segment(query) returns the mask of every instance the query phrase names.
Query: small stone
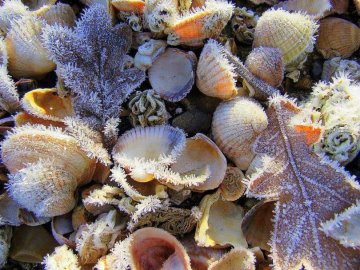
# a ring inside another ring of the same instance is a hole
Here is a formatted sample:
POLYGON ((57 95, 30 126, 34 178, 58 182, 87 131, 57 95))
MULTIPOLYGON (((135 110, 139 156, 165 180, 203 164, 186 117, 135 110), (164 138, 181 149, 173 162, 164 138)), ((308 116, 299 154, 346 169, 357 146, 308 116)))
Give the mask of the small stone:
POLYGON ((174 118, 172 122, 172 125, 176 127, 182 128, 186 133, 190 134, 203 133, 207 133, 210 129, 211 125, 212 117, 211 115, 203 112, 195 108, 194 108, 174 118))

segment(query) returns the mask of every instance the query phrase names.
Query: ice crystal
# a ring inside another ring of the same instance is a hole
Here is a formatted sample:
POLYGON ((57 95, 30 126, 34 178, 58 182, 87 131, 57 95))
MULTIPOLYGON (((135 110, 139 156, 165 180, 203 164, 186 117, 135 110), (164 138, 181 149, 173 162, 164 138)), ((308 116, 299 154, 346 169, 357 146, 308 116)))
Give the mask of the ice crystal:
POLYGON ((346 171, 336 163, 312 153, 308 145, 312 143, 320 134, 316 128, 290 124, 292 118, 301 111, 293 102, 286 98, 279 96, 271 100, 268 111, 269 121, 268 127, 257 140, 254 145, 254 151, 258 154, 265 154, 269 156, 260 169, 250 177, 247 194, 252 197, 273 199, 277 200, 274 212, 274 229, 270 243, 275 269, 300 269, 302 264, 306 269, 357 269, 360 264, 360 258, 357 251, 350 248, 346 248, 320 230, 321 223, 331 219, 335 213, 339 213, 353 204, 360 198, 360 187, 346 171))
POLYGON ((57 26, 47 26, 44 31, 44 44, 53 60, 57 65, 57 69, 60 76, 64 81, 65 86, 69 88, 74 97, 73 101, 77 115, 95 129, 103 132, 106 140, 114 141, 113 135, 117 133, 117 125, 122 104, 131 92, 135 90, 145 79, 145 73, 137 68, 125 68, 126 53, 130 49, 131 41, 131 29, 125 24, 119 24, 113 27, 111 23, 111 19, 105 9, 99 5, 93 5, 85 11, 73 30, 66 27, 57 26))

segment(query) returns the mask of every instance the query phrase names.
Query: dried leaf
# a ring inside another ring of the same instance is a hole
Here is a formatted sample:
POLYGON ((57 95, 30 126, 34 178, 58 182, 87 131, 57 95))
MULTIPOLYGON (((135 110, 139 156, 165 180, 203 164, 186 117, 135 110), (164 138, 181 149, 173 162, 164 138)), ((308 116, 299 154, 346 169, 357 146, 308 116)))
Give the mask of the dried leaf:
POLYGON ((286 98, 278 96, 270 100, 270 106, 268 110, 269 126, 254 144, 254 151, 258 154, 264 154, 268 155, 260 169, 249 180, 247 194, 253 197, 259 198, 278 199, 274 212, 274 228, 272 238, 270 242, 275 269, 300 269, 302 264, 307 270, 314 269, 357 269, 360 264, 360 258, 354 249, 344 247, 337 241, 327 236, 320 229, 321 223, 332 218, 336 214, 349 207, 360 198, 359 186, 347 172, 336 163, 332 162, 324 157, 319 157, 311 152, 306 142, 307 134, 295 130, 294 126, 290 124, 291 118, 301 111, 293 102, 286 98))

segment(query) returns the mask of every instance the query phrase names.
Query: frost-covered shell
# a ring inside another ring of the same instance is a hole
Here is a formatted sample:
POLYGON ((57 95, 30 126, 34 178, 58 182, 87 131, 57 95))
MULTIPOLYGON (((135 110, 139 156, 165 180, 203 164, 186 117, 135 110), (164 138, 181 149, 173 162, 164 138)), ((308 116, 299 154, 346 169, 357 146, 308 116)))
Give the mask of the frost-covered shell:
POLYGON ((164 99, 171 102, 177 102, 184 98, 190 91, 195 81, 195 75, 196 57, 192 52, 186 53, 178 49, 173 48, 169 48, 157 58, 148 71, 149 80, 152 87, 157 94, 164 99))
POLYGON ((360 46, 360 28, 356 25, 346 20, 340 18, 330 17, 331 18, 326 18, 320 21, 319 35, 317 39, 316 48, 323 56, 326 59, 338 56, 346 58, 351 56, 354 52, 358 50, 360 46))
POLYGON ((16 78, 23 77, 34 77, 41 76, 55 69, 55 65, 49 58, 48 53, 42 44, 41 38, 42 28, 44 27, 43 22, 33 17, 25 17, 12 23, 11 29, 5 39, 9 59, 8 66, 9 73, 16 78))
POLYGON ((245 193, 246 189, 246 184, 242 182, 245 178, 244 174, 243 173, 240 168, 236 167, 232 167, 228 166, 226 172, 226 174, 219 188, 223 199, 229 201, 233 201, 237 200, 245 193))
POLYGON ((113 150, 113 155, 116 162, 130 172, 131 177, 136 181, 141 182, 149 182, 154 178, 153 174, 147 172, 153 171, 156 165, 168 165, 174 162, 176 157, 181 153, 185 146, 186 138, 184 132, 179 129, 170 126, 165 125, 161 126, 155 126, 142 128, 138 127, 125 132, 118 140, 113 150))
POLYGON ((65 124, 62 122, 54 121, 50 120, 46 120, 32 115, 24 111, 20 112, 15 115, 15 125, 18 126, 22 126, 28 124, 33 124, 31 125, 40 124, 45 126, 49 126, 51 125, 55 127, 58 127, 65 128, 65 124))
POLYGON ((37 16, 48 24, 51 25, 55 25, 55 24, 63 26, 73 27, 75 24, 76 16, 73 10, 70 5, 61 3, 57 3, 56 5, 46 5, 37 10, 32 13, 37 16))
POLYGON ((217 188, 223 180, 224 178, 227 166, 226 158, 225 157, 215 143, 206 136, 199 133, 193 137, 186 140, 186 145, 184 150, 178 158, 177 158, 175 163, 171 165, 171 170, 178 173, 183 174, 187 174, 196 173, 197 170, 201 170, 205 167, 208 167, 210 174, 206 181, 198 185, 190 186, 189 188, 196 191, 204 191, 217 188))
POLYGON ((67 214, 59 216, 54 217, 51 222, 51 228, 52 234, 56 241, 61 245, 65 244, 71 248, 75 248, 75 242, 64 235, 69 234, 74 231, 74 229, 72 225, 72 213, 67 213, 67 214))
POLYGON ((196 85, 200 91, 206 95, 223 99, 228 99, 233 97, 237 95, 238 90, 236 86, 236 79, 237 75, 234 71, 234 67, 229 62, 225 56, 224 53, 225 48, 214 40, 209 40, 204 47, 199 58, 196 74, 196 85))
POLYGON ((112 0, 111 3, 114 8, 118 11, 123 12, 127 12, 131 13, 132 12, 136 14, 144 14, 145 2, 141 0, 112 0))
POLYGON ((187 254, 185 249, 177 239, 169 233, 164 230, 152 227, 149 227, 138 230, 132 234, 130 242, 131 269, 136 270, 161 269, 164 270, 189 270, 191 269, 189 256, 187 254))
POLYGON ((253 99, 241 97, 238 97, 232 100, 222 102, 217 108, 213 116, 212 129, 212 133, 215 141, 224 154, 234 162, 240 169, 245 170, 247 169, 254 156, 252 149, 252 145, 259 134, 267 127, 268 123, 267 116, 260 104, 253 99))
POLYGON ((245 248, 236 248, 234 249, 233 249, 222 257, 219 261, 217 261, 210 265, 209 270, 227 270, 232 269, 251 270, 255 270, 255 257, 253 253, 249 250, 245 248))
POLYGON ((164 41, 160 40, 151 39, 138 47, 138 51, 135 56, 134 61, 135 67, 136 67, 145 71, 146 70, 152 65, 156 58, 164 52, 166 47, 166 43, 164 41))
POLYGON ((4 0, 6 1, 2 1, 2 4, 0 8, 0 30, 4 35, 9 31, 11 27, 11 23, 25 16, 29 16, 31 13, 28 8, 28 7, 24 5, 21 1, 22 0, 4 0))
POLYGON ((28 113, 36 117, 46 120, 50 120, 58 122, 61 122, 64 117, 71 116, 75 113, 74 112, 70 97, 59 97, 56 93, 56 89, 36 89, 26 93, 21 101, 22 108, 28 113))
POLYGON ((234 7, 231 3, 221 0, 208 0, 203 7, 194 9, 180 17, 176 20, 175 24, 166 31, 168 34, 167 40, 168 44, 175 46, 178 45, 183 44, 191 46, 198 46, 203 44, 203 40, 207 38, 214 38, 218 37, 220 33, 231 18, 234 7))
POLYGON ((63 246, 56 247, 53 253, 45 257, 42 263, 44 266, 45 270, 78 270, 82 269, 80 267, 78 258, 73 252, 67 245, 61 245, 63 246))
POLYGON ((316 18, 323 17, 326 11, 329 11, 332 7, 331 1, 327 0, 314 0, 310 1, 306 0, 286 0, 288 1, 281 2, 273 7, 276 8, 281 8, 287 11, 292 11, 305 12, 310 15, 316 17, 316 18))
POLYGON ((272 86, 276 87, 280 86, 283 80, 284 76, 284 63, 283 58, 281 52, 278 48, 264 47, 258 47, 253 49, 246 59, 245 65, 249 70, 254 75, 272 86))
POLYGON ((244 212, 242 208, 234 203, 222 200, 219 190, 216 193, 204 196, 200 203, 200 210, 202 214, 201 218, 196 228, 195 235, 195 239, 199 246, 208 247, 226 247, 230 245, 237 247, 247 247, 247 243, 244 236, 240 225, 244 216, 244 212))
POLYGON ((314 35, 318 27, 316 23, 309 16, 299 13, 290 13, 280 9, 278 10, 271 10, 264 12, 258 21, 255 31, 253 46, 253 48, 263 46, 279 48, 282 53, 285 65, 287 67, 291 66, 298 67, 306 58, 307 53, 314 51, 313 50, 315 40, 314 35))
POLYGON ((178 8, 178 0, 147 0, 145 5, 144 14, 145 22, 147 26, 152 32, 156 33, 163 34, 164 30, 172 26, 175 22, 179 11, 178 8))

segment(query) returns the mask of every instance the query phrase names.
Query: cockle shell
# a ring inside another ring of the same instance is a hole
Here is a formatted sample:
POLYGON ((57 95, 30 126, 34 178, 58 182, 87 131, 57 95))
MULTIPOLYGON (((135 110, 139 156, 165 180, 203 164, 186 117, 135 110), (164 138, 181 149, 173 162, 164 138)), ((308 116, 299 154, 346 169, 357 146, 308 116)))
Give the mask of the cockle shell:
POLYGON ((184 133, 179 129, 165 125, 163 126, 156 126, 141 128, 140 127, 132 129, 124 133, 118 140, 113 150, 114 160, 124 168, 130 171, 130 175, 135 181, 142 182, 150 182, 155 176, 148 171, 154 171, 154 167, 160 164, 169 165, 175 161, 174 159, 179 155, 184 148, 186 139, 184 133))
POLYGON ((152 87, 157 94, 164 99, 171 102, 177 102, 184 98, 190 91, 195 81, 196 56, 191 52, 187 53, 178 49, 173 48, 169 48, 157 58, 148 71, 149 80, 152 87))
POLYGON ((241 181, 245 180, 245 177, 240 168, 236 167, 232 167, 228 166, 226 172, 226 174, 219 188, 223 199, 229 201, 233 201, 237 200, 244 194, 246 190, 246 185, 241 181))
POLYGON ((10 30, 5 39, 6 46, 8 54, 8 69, 10 74, 15 77, 32 77, 41 76, 55 69, 55 65, 49 58, 48 53, 41 43, 41 35, 43 24, 41 21, 32 17, 26 17, 13 22, 10 30))
POLYGON ((167 232, 161 229, 151 227, 147 227, 136 231, 136 232, 131 235, 130 245, 131 265, 131 269, 136 270, 148 270, 152 269, 173 270, 189 270, 191 269, 189 256, 187 255, 186 251, 180 242, 173 236, 167 232))
POLYGON ((141 0, 112 0, 111 3, 112 6, 115 7, 116 10, 122 12, 126 12, 138 14, 144 14, 145 2, 141 0))
POLYGON ((87 157, 85 152, 80 149, 76 142, 75 138, 65 134, 61 129, 51 127, 26 125, 14 128, 2 144, 2 160, 5 165, 11 174, 10 176, 8 189, 11 196, 23 207, 33 212, 38 216, 50 217, 67 213, 74 207, 75 203, 74 192, 77 186, 88 182, 91 178, 95 169, 95 161, 87 157))
POLYGON ((201 218, 196 228, 195 235, 195 239, 199 246, 210 247, 226 247, 230 245, 237 247, 247 247, 247 243, 239 225, 243 219, 244 213, 243 209, 239 206, 231 202, 225 201, 221 198, 221 193, 218 191, 213 194, 207 195, 200 201, 200 210, 202 214, 201 218))
POLYGON ((284 76, 284 63, 283 58, 281 52, 278 48, 265 47, 260 47, 254 48, 248 56, 245 62, 245 65, 249 70, 254 75, 272 86, 276 87, 280 86, 283 80, 284 76))
POLYGON ((135 56, 134 61, 135 67, 136 67, 145 71, 146 70, 150 67, 157 57, 165 51, 166 45, 165 41, 160 40, 151 39, 138 47, 138 51, 135 56))
POLYGON ((307 53, 312 52, 314 45, 314 35, 318 27, 316 23, 309 16, 299 13, 291 13, 280 9, 278 10, 271 10, 264 12, 258 21, 255 31, 253 46, 253 48, 264 46, 279 48, 283 56, 284 62, 287 69, 291 67, 298 68, 305 61, 307 53))
POLYGON ((257 136, 268 126, 268 119, 262 107, 253 99, 241 97, 238 97, 232 100, 222 102, 217 108, 213 116, 212 129, 212 133, 215 141, 224 154, 234 162, 241 170, 246 170, 254 157, 251 147, 257 136))
POLYGON ((199 58, 196 74, 196 85, 200 91, 206 95, 223 99, 228 99, 233 97, 237 95, 238 91, 236 84, 236 79, 237 75, 234 71, 234 67, 229 62, 225 56, 224 53, 225 48, 214 40, 209 40, 204 47, 199 58))
POLYGON ((45 21, 48 25, 53 25, 57 24, 62 26, 73 27, 75 24, 76 16, 73 10, 70 5, 61 3, 57 3, 56 5, 47 5, 43 6, 39 9, 33 12, 33 16, 34 15, 45 21))
POLYGON ((177 19, 173 26, 165 31, 168 35, 167 40, 168 44, 175 46, 178 45, 183 44, 191 46, 198 46, 203 44, 203 40, 207 38, 216 38, 231 18, 234 7, 231 3, 221 0, 208 0, 203 7, 192 10, 177 19))
POLYGON ((175 163, 171 165, 171 170, 178 173, 183 174, 189 174, 194 173, 198 170, 202 171, 203 167, 209 167, 210 174, 206 181, 198 185, 190 186, 189 189, 197 191, 204 191, 217 188, 223 180, 225 175, 227 163, 225 157, 215 143, 206 136, 199 133, 193 137, 186 140, 186 145, 184 150, 177 159, 175 163))
POLYGON ((228 253, 223 256, 219 261, 217 261, 210 265, 209 270, 227 270, 232 269, 251 270, 255 270, 255 257, 253 253, 249 250, 244 248, 237 248, 233 249, 228 253))
POLYGON ((325 59, 326 59, 338 56, 346 58, 351 56, 354 52, 358 50, 360 46, 360 28, 354 24, 349 21, 340 18, 330 17, 324 19, 320 21, 320 25, 319 34, 316 45, 317 50, 322 54, 325 59))

